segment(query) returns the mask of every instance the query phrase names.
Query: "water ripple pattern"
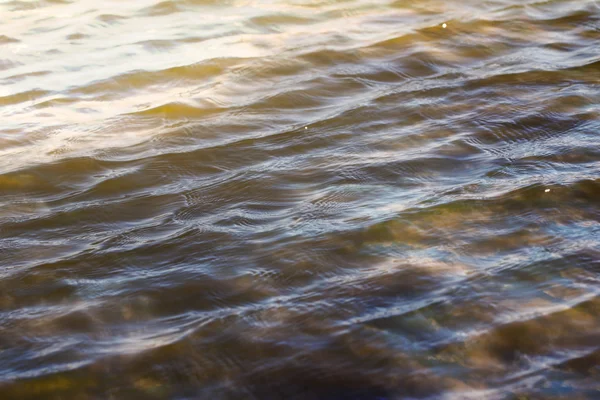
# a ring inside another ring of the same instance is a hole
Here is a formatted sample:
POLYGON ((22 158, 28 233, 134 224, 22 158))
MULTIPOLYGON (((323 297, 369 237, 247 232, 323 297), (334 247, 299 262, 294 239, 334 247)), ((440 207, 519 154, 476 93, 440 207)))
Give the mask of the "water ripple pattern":
POLYGON ((595 0, 134 0, 1 0, 0 11, 0 399, 215 399, 303 400, 484 399, 600 399, 600 3, 595 0))

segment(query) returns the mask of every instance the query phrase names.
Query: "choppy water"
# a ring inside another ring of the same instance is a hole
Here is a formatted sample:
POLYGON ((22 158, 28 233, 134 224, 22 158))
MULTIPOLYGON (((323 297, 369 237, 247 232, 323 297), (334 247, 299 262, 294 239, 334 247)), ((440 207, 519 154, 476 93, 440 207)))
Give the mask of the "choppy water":
POLYGON ((600 3, 589 0, 414 0, 268 0, 1 1, 0 5, 0 399, 564 399, 600 399, 600 3))

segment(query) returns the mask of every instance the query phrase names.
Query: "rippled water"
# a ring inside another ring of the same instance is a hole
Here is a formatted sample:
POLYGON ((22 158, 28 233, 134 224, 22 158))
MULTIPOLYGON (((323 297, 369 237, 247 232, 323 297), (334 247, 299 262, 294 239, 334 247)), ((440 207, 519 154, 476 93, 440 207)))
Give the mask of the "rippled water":
POLYGON ((0 398, 5 399, 564 399, 600 399, 600 3, 592 0, 328 0, 252 0, 26 1, 0 1, 0 398))

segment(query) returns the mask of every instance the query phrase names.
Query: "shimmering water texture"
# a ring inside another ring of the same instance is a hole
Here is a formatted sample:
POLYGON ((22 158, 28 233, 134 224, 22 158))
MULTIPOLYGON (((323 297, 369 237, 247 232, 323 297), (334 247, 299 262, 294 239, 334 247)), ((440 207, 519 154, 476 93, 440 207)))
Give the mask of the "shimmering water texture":
POLYGON ((261 400, 530 399, 600 399, 600 3, 592 0, 130 0, 0 1, 0 399, 254 399, 261 400))

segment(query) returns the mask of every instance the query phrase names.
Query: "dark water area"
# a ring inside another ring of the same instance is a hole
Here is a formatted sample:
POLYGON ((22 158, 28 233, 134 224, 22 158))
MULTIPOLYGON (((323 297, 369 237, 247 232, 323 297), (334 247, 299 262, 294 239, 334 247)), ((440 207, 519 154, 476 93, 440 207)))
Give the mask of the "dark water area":
POLYGON ((0 399, 300 399, 304 400, 483 399, 600 399, 600 2, 591 0, 414 0, 170 0, 108 1, 72 0, 0 0, 0 399))

